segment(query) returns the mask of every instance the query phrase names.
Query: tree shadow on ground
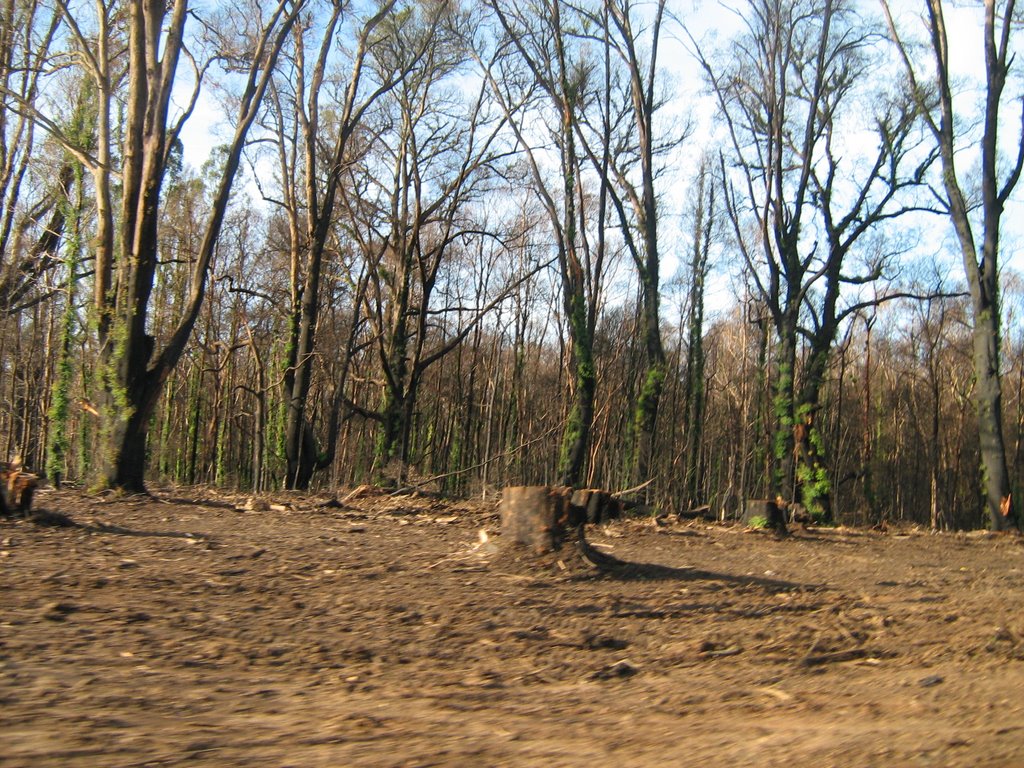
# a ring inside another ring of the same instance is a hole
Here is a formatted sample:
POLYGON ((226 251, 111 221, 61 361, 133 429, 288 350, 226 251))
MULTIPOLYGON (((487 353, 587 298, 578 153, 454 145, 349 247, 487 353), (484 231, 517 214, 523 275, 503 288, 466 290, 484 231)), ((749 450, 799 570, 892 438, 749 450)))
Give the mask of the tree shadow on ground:
POLYGON ((104 523, 93 520, 86 522, 79 522, 64 513, 38 508, 20 519, 24 522, 31 523, 40 528, 53 528, 74 529, 90 533, 139 537, 170 538, 209 542, 211 537, 199 533, 180 531, 167 531, 136 529, 123 526, 104 523))
POLYGON ((208 542, 212 539, 206 535, 192 532, 174 531, 163 531, 136 529, 128 528, 123 526, 92 522, 85 524, 79 524, 80 528, 92 533, 118 535, 136 537, 171 538, 208 542))
POLYGON ((803 584, 752 575, 737 575, 688 567, 676 567, 657 564, 625 561, 597 549, 587 541, 581 529, 576 540, 576 550, 581 560, 590 567, 590 572, 580 577, 584 578, 597 576, 624 581, 712 581, 739 586, 751 586, 774 591, 819 591, 826 588, 820 584, 803 584))
POLYGON ((619 560, 614 557, 616 563, 590 569, 587 573, 574 575, 574 579, 581 580, 600 578, 622 581, 671 581, 694 582, 718 582, 734 586, 756 587, 773 591, 819 591, 825 589, 825 584, 806 584, 749 575, 738 575, 687 567, 675 567, 651 563, 643 563, 619 560))

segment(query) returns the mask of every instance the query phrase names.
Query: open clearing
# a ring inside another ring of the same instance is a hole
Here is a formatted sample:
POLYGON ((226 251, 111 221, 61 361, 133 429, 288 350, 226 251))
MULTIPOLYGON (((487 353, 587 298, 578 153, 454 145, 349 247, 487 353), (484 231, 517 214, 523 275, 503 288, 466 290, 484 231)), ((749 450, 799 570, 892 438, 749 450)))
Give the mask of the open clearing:
POLYGON ((734 527, 625 521, 592 530, 590 540, 623 561, 651 565, 612 575, 588 571, 570 547, 562 560, 530 565, 498 551, 496 504, 365 493, 337 507, 324 497, 278 495, 268 510, 245 510, 245 497, 177 488, 150 498, 106 498, 42 490, 36 506, 68 514, 80 526, 66 529, 0 519, 0 765, 7 766, 532 766, 1024 766, 1024 545, 1018 537, 810 530, 783 541, 734 527))

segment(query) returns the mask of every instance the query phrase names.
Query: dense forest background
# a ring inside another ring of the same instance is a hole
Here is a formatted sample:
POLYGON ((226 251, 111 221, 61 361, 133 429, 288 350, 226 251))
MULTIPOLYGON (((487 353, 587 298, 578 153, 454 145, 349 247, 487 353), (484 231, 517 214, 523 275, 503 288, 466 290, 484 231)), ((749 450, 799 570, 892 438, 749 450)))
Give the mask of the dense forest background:
POLYGON ((938 0, 896 7, 843 0, 746 0, 713 10, 728 28, 708 30, 709 8, 612 0, 468 2, 433 0, 186 3, 2 0, 0 29, 0 450, 59 481, 140 489, 144 480, 261 490, 382 482, 488 496, 507 484, 556 483, 626 489, 671 512, 706 505, 729 516, 748 498, 798 499, 821 519, 865 526, 891 520, 958 529, 1013 521, 1011 500, 1024 479, 1024 279, 1007 264, 1017 244, 1002 221, 1020 173, 1020 84, 1011 65, 1018 22, 1013 2, 945 9, 938 0), (197 168, 182 137, 189 121, 217 122, 224 142, 197 168), (944 9, 969 45, 950 53, 944 9))

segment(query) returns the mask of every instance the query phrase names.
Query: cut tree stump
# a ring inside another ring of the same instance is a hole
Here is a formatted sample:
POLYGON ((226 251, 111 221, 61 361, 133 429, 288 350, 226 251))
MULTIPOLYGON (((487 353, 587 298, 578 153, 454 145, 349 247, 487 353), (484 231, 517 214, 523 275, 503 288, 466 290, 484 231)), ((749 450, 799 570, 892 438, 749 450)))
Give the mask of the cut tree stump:
POLYGON ((557 551, 572 531, 586 523, 601 523, 621 516, 624 504, 606 491, 595 489, 574 490, 567 487, 535 486, 517 486, 504 489, 500 508, 503 543, 526 547, 538 554, 557 551))
POLYGON ((784 509, 777 501, 768 499, 748 499, 742 517, 742 522, 748 525, 757 519, 762 519, 767 523, 767 527, 773 529, 777 534, 784 536, 788 534, 784 509))
POLYGON ((502 543, 514 546, 525 546, 537 555, 559 550, 569 531, 584 521, 577 507, 574 513, 571 507, 572 489, 544 486, 515 486, 504 489, 500 509, 502 528, 502 543))
POLYGON ((0 515, 9 516, 16 514, 28 516, 30 512, 34 493, 39 483, 38 475, 24 471, 19 463, 12 463, 0 462, 0 515))

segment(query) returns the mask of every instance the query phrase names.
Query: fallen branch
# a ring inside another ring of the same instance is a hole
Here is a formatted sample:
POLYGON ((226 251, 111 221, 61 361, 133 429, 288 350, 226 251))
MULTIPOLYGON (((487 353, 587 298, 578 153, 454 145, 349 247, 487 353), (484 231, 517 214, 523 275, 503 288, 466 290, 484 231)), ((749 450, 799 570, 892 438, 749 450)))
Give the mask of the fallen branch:
POLYGON ((487 459, 474 465, 457 470, 433 476, 412 484, 406 485, 394 491, 389 495, 394 496, 402 495, 418 489, 434 482, 463 474, 482 468, 494 462, 515 454, 547 438, 552 434, 562 429, 561 423, 541 435, 516 447, 487 459))
POLYGON ((815 666, 823 664, 850 661, 868 657, 873 655, 870 649, 860 648, 846 650, 807 655, 800 662, 800 666, 815 666))
POLYGON ((624 496, 630 495, 646 488, 654 482, 654 478, 651 478, 646 481, 634 487, 624 490, 616 492, 611 494, 613 498, 620 498, 624 496))

